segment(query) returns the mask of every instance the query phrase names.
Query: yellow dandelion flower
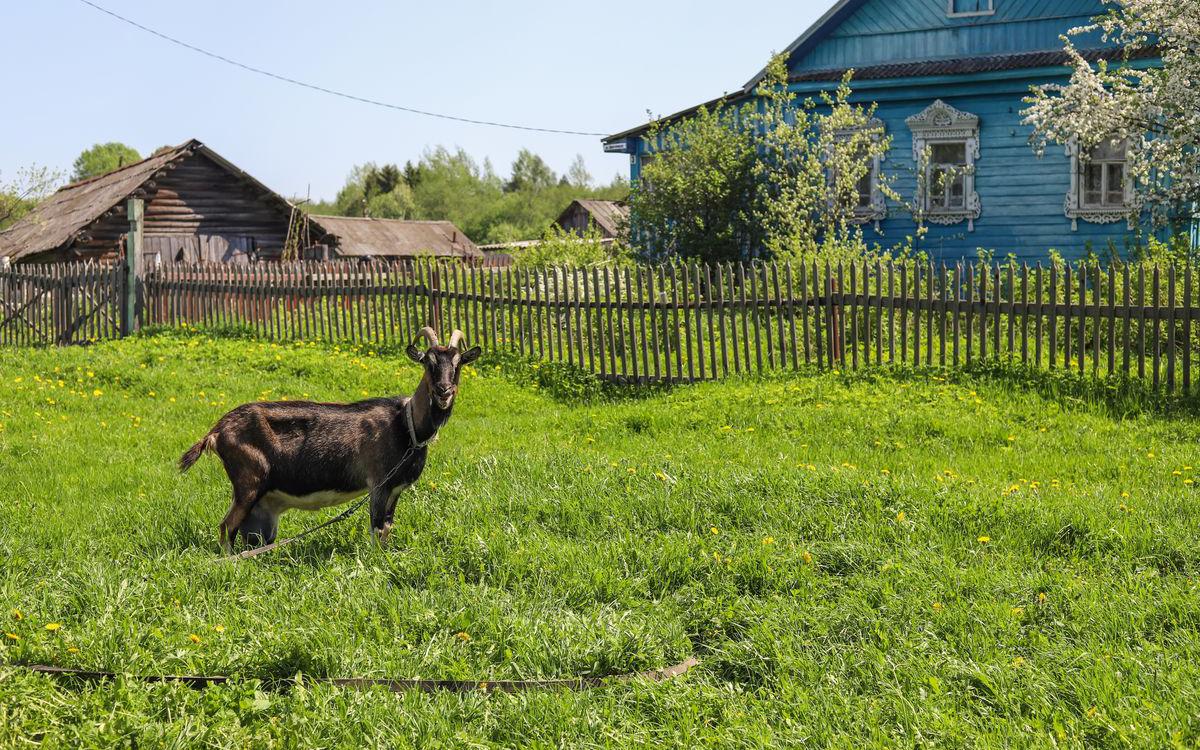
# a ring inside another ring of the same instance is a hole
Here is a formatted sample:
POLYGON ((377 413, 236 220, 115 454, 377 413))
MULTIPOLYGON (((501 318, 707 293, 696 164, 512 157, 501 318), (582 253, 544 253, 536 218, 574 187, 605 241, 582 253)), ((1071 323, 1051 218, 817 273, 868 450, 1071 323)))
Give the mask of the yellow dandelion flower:
POLYGON ((1011 607, 1011 614, 1018 617, 1024 614, 1025 610, 1023 607, 1011 607))
POLYGON ((1025 663, 1025 658, 1018 656, 1013 659, 1012 663, 1012 667, 1018 669, 1022 667, 1025 663))
POLYGON ((6 638, 11 640, 18 641, 21 639, 19 635, 9 632, 5 633, 6 638))
POLYGON ((885 476, 887 476, 891 473, 889 469, 885 468, 881 470, 881 474, 885 476))
POLYGON ((981 544, 988 544, 991 540, 990 536, 983 535, 985 536, 979 536, 976 540, 981 544))
POLYGON ((67 652, 72 654, 76 654, 79 653, 80 649, 76 647, 72 646, 67 648, 67 652))
POLYGON ((467 642, 471 640, 471 636, 464 631, 460 631, 454 636, 459 640, 463 642, 467 642))
POLYGON ((1037 595, 1037 599, 1040 604, 1044 604, 1047 600, 1047 596, 1045 592, 1041 592, 1037 595))
POLYGON ((801 556, 804 564, 809 565, 813 563, 813 557, 811 553, 807 551, 803 551, 801 556))
POLYGON ((632 475, 636 473, 636 468, 632 467, 628 467, 627 472, 632 475))
POLYGON ((774 538, 770 536, 763 537, 762 544, 765 545, 771 545, 775 542, 774 538))
POLYGON ((896 516, 896 521, 899 523, 903 523, 906 519, 906 515, 904 511, 899 511, 896 516))
POLYGON ((713 525, 710 529, 710 530, 713 535, 717 535, 720 533, 718 528, 714 526, 713 525))
POLYGON ((223 624, 218 624, 213 626, 213 630, 218 633, 223 633, 226 629, 223 624))
POLYGON ((61 628, 61 624, 56 622, 52 622, 45 625, 45 630, 52 632, 58 631, 61 628))
POLYGON ((97 397, 97 398, 103 395, 103 393, 100 389, 96 388, 98 389, 94 389, 92 393, 93 397, 97 397))
POLYGON ((22 620, 24 616, 20 609, 13 609, 11 612, 12 618, 18 621, 22 620))
POLYGON ((193 633, 189 635, 189 640, 197 645, 202 641, 199 635, 193 633))
POLYGON ((940 612, 944 609, 944 605, 939 601, 935 601, 932 605, 932 609, 936 612, 940 612))

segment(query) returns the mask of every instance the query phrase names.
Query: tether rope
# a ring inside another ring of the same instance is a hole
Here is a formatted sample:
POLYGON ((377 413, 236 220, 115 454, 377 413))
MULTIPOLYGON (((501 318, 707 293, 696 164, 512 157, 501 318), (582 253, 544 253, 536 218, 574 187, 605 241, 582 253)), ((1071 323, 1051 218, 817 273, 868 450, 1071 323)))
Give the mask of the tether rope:
MULTIPOLYGON (((354 677, 338 678, 302 676, 303 682, 362 690, 374 687, 382 687, 396 693, 417 690, 425 692, 445 691, 452 692, 503 692, 510 693, 536 689, 581 690, 597 688, 612 683, 625 683, 641 680, 660 682, 680 676, 700 663, 693 657, 672 666, 660 669, 607 676, 524 680, 452 680, 354 677)), ((215 675, 142 675, 118 673, 109 671, 76 669, 47 665, 35 664, 31 665, 10 665, 39 674, 90 681, 115 680, 122 677, 147 683, 178 682, 194 689, 201 689, 214 685, 221 685, 257 678, 215 675)), ((274 688, 285 688, 295 683, 290 680, 265 681, 274 688)))

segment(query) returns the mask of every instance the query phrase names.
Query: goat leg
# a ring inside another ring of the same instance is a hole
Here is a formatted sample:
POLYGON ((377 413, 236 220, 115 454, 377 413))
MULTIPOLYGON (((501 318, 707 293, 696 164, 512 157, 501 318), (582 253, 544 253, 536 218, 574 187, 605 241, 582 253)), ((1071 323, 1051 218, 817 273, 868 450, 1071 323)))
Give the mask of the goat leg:
POLYGON ((380 545, 385 545, 389 536, 392 525, 389 510, 392 488, 384 487, 376 487, 370 494, 370 499, 369 503, 372 535, 380 545))

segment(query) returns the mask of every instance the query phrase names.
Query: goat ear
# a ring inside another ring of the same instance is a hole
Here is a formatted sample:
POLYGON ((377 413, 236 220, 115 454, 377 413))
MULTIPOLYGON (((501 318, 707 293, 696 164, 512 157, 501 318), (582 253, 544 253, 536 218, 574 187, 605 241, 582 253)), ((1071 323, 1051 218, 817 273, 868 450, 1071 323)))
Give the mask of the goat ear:
POLYGON ((424 354, 415 344, 411 344, 406 348, 406 353, 411 360, 417 363, 422 363, 424 359, 424 354))
POLYGON ((481 347, 476 346, 462 353, 460 356, 459 364, 460 366, 472 363, 478 359, 482 353, 481 347))

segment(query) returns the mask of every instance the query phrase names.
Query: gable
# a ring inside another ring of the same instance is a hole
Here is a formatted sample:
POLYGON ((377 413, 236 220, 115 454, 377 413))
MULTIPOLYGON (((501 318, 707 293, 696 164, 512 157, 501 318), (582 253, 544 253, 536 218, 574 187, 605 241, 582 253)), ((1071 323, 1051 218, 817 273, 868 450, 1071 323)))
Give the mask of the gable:
MULTIPOLYGON (((822 27, 811 29, 791 53, 789 68, 792 72, 854 68, 888 63, 1017 54, 1062 49, 1061 35, 1068 29, 1085 23, 1106 10, 1101 0, 993 0, 994 13, 987 15, 952 16, 948 12, 948 0, 862 0, 856 3, 845 3, 839 16, 830 17, 822 27)), ((1083 47, 1098 46, 1098 40, 1090 45, 1085 41, 1083 47)))

